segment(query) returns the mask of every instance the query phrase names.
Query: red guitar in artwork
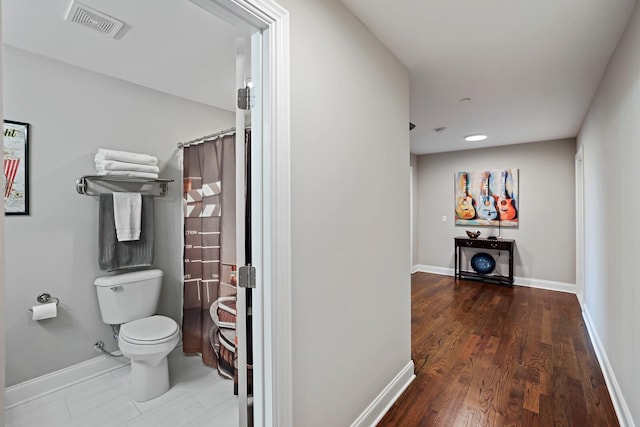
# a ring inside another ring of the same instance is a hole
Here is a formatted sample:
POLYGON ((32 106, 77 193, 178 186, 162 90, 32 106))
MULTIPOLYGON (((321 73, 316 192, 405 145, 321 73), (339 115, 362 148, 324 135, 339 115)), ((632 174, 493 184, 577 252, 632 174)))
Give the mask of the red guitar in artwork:
POLYGON ((455 211, 457 218, 462 219, 473 219, 476 215, 473 198, 469 195, 468 188, 467 173, 461 173, 461 190, 462 196, 458 198, 457 205, 455 211))
POLYGON ((508 175, 508 171, 501 171, 501 190, 500 195, 497 199, 497 203, 499 215, 500 220, 514 220, 517 216, 517 212, 514 201, 508 194, 506 188, 507 179, 508 175))

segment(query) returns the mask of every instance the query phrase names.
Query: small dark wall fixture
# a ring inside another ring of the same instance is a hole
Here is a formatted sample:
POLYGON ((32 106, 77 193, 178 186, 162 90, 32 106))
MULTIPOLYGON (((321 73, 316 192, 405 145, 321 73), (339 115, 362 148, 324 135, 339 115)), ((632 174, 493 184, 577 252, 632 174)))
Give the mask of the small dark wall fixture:
POLYGON ((4 209, 5 215, 29 215, 29 124, 27 123, 5 120, 4 123, 3 155, 4 163, 4 209))

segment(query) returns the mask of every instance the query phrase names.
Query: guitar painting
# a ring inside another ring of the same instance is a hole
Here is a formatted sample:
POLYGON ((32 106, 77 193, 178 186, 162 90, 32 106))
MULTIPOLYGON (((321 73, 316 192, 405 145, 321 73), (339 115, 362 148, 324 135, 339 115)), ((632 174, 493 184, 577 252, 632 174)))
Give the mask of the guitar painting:
POLYGON ((495 201, 494 197, 490 193, 489 186, 490 188, 490 180, 491 174, 486 172, 483 182, 483 189, 481 198, 477 208, 477 216, 482 219, 487 220, 493 220, 498 218, 498 212, 496 208, 495 201))
POLYGON ((520 203, 518 190, 519 184, 519 170, 516 168, 492 170, 487 169, 474 171, 467 170, 454 173, 453 204, 455 214, 454 219, 457 226, 519 227, 520 203))
POLYGON ((455 209, 456 217, 460 219, 465 219, 467 220, 475 218, 476 212, 474 206, 474 202, 473 198, 469 195, 468 188, 468 176, 466 173, 462 173, 460 178, 461 190, 461 195, 462 196, 458 197, 457 204, 455 209))
POLYGON ((499 197, 497 197, 497 203, 499 215, 500 220, 502 221, 515 219, 517 216, 517 211, 515 207, 515 203, 514 199, 509 196, 507 192, 507 185, 508 171, 504 170, 505 171, 501 171, 501 189, 499 197))

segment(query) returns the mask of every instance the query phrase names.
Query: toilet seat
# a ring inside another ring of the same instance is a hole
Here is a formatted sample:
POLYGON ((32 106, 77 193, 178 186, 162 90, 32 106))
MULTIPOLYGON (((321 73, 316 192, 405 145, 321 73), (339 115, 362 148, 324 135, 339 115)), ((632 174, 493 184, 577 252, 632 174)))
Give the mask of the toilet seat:
POLYGON ((118 341, 118 347, 123 355, 131 360, 131 373, 129 377, 130 394, 134 401, 142 402, 152 399, 168 391, 170 387, 168 364, 168 355, 176 346, 180 340, 180 328, 174 320, 164 316, 156 315, 132 321, 121 325, 118 341))
POLYGON ((123 324, 120 329, 119 338, 128 343, 138 345, 152 345, 165 343, 173 339, 179 332, 178 324, 172 319, 164 316, 156 315, 136 320, 123 324))

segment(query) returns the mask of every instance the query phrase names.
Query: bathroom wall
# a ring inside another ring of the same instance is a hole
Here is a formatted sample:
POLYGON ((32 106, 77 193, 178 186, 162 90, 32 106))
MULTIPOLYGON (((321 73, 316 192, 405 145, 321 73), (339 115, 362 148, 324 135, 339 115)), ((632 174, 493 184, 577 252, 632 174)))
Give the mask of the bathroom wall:
MULTIPOLYGON (((5 383, 5 327, 4 316, 0 316, 0 385, 5 383)), ((0 308, 6 307, 5 296, 5 279, 4 274, 0 274, 0 308)), ((0 272, 5 272, 4 240, 0 238, 0 272)), ((4 420, 5 397, 5 393, 0 393, 0 420, 4 420)), ((0 99, 2 99, 4 92, 2 87, 3 75, 1 67, 0 68, 0 99)), ((0 230, 4 230, 4 215, 0 215, 0 230)), ((0 102, 0 117, 3 117, 3 104, 0 102)), ((0 65, 2 62, 2 55, 0 51, 0 65)), ((0 153, 0 160, 3 160, 3 154, 0 153)))
POLYGON ((180 154, 175 143, 235 125, 233 113, 172 96, 5 46, 3 59, 5 118, 31 124, 30 149, 30 216, 10 216, 5 219, 6 285, 6 385, 12 385, 97 356, 92 347, 95 341, 103 340, 112 351, 117 348, 109 327, 102 323, 93 284, 94 278, 106 274, 98 269, 97 217, 97 198, 80 195, 75 191, 75 181, 81 175, 94 173, 93 157, 98 147, 150 153, 159 157, 162 177, 176 180, 169 187, 169 197, 156 200, 156 248, 154 264, 166 272, 159 312, 181 321, 181 206, 180 154), (46 291, 61 299, 59 315, 56 319, 38 322, 31 321, 28 308, 33 305, 38 294, 46 291))

